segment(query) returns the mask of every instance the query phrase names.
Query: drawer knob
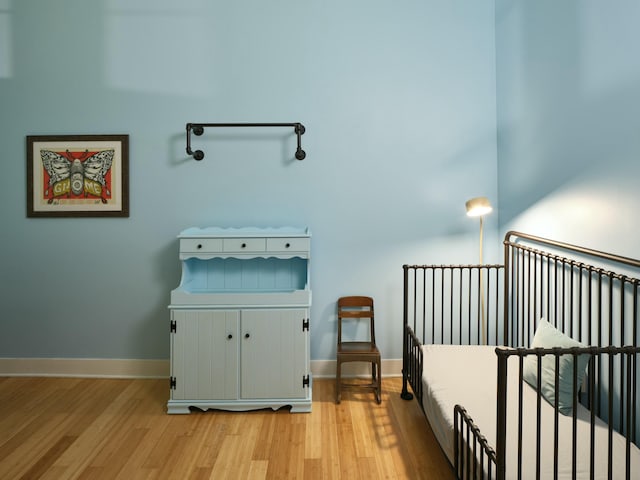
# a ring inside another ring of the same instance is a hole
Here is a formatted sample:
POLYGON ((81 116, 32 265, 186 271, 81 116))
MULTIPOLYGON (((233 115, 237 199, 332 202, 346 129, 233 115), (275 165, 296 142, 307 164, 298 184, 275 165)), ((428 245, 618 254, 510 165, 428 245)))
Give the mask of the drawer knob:
POLYGON ((248 338, 246 339, 250 338, 250 334, 248 333, 246 333, 245 336, 245 338, 248 338))
POLYGON ((197 249, 201 249, 202 248, 202 244, 198 244, 197 247, 197 249))
POLYGON ((247 244, 246 243, 242 243, 241 246, 241 248, 246 248, 247 244))
POLYGON ((227 338, 229 339, 229 340, 233 338, 233 335, 232 334, 228 334, 227 338))
POLYGON ((290 243, 286 243, 285 248, 290 248, 291 244, 290 246, 290 243))

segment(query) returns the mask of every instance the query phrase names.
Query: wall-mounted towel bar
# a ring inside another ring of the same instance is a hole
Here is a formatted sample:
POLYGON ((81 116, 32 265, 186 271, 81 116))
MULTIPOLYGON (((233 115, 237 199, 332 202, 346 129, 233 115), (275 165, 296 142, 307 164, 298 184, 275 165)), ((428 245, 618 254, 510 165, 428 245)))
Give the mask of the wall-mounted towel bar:
POLYGON ((191 132, 198 136, 203 135, 204 128, 211 127, 293 127, 297 137, 297 149, 295 155, 296 160, 302 160, 306 157, 306 153, 301 147, 301 135, 305 133, 305 127, 299 122, 294 123, 186 123, 186 150, 187 154, 193 156, 194 160, 201 161, 204 157, 204 152, 200 150, 191 151, 191 132))

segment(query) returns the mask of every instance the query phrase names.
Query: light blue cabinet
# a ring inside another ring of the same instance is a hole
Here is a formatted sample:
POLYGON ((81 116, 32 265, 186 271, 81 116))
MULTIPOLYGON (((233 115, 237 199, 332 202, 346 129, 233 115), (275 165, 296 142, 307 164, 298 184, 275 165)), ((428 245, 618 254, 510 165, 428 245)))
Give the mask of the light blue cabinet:
POLYGON ((235 411, 291 406, 291 412, 310 412, 312 385, 310 370, 309 314, 311 303, 310 272, 310 234, 308 229, 287 227, 263 229, 249 228, 230 229, 211 227, 186 229, 179 235, 182 276, 180 284, 171 294, 171 387, 167 413, 189 413, 191 407, 203 409, 215 408, 235 411))

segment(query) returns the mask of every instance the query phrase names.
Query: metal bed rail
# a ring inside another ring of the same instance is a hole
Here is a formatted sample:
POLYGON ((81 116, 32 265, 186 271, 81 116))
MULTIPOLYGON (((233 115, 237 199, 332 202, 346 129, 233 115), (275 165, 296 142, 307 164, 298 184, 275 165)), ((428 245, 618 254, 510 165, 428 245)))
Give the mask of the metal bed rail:
POLYGON ((501 331, 498 327, 502 325, 502 277, 503 265, 404 265, 405 299, 405 324, 411 325, 413 330, 423 343, 470 345, 484 343, 498 345, 502 343, 501 331))
MULTIPOLYGON (((516 349, 496 348, 498 359, 497 382, 497 422, 495 454, 496 464, 496 479, 505 480, 507 462, 516 462, 517 479, 523 478, 523 416, 532 416, 532 412, 525 412, 523 401, 524 373, 524 360, 530 356, 535 356, 537 367, 537 402, 535 415, 536 423, 535 452, 535 478, 541 478, 541 448, 543 443, 552 442, 554 448, 553 463, 553 478, 558 478, 559 472, 558 450, 559 446, 559 418, 564 415, 559 411, 560 370, 559 366, 560 358, 567 355, 572 357, 572 395, 573 403, 571 411, 572 432, 571 437, 571 471, 574 479, 578 470, 578 443, 588 445, 590 462, 589 467, 589 478, 595 478, 596 462, 607 461, 607 478, 613 479, 613 434, 616 430, 625 437, 625 479, 631 480, 630 451, 635 438, 635 423, 637 418, 638 406, 635 396, 637 365, 640 348, 631 346, 619 347, 588 347, 516 349), (610 367, 606 388, 609 394, 605 396, 603 407, 611 419, 615 408, 621 408, 620 417, 625 419, 619 429, 614 428, 613 422, 607 422, 607 456, 598 455, 603 449, 595 436, 597 413, 595 409, 589 409, 589 438, 579 437, 577 426, 579 421, 577 417, 580 389, 590 399, 589 404, 593 404, 599 379, 595 373, 599 365, 604 362, 610 367), (541 426, 541 407, 544 400, 542 392, 542 357, 552 356, 555 362, 554 395, 554 421, 552 435, 544 435, 541 426), (507 380, 508 374, 508 359, 513 356, 518 357, 518 392, 508 392, 507 380), (578 356, 589 355, 586 386, 578 384, 578 356), (518 434, 516 439, 509 438, 513 449, 515 441, 516 454, 507 453, 507 426, 508 422, 517 422, 518 434), (615 362, 621 368, 624 381, 622 388, 623 393, 618 404, 613 371, 615 362), (517 418, 507 418, 507 401, 516 402, 517 418)), ((513 465, 508 471, 514 471, 513 465)))
POLYGON ((413 392, 416 396, 421 407, 423 409, 422 401, 423 397, 421 377, 423 366, 423 353, 421 347, 422 344, 409 325, 405 325, 404 330, 404 340, 405 346, 403 350, 403 388, 401 394, 401 398, 408 400, 413 399, 413 395, 407 390, 407 383, 409 383, 413 392))
MULTIPOLYGON (((509 232, 505 238, 505 290, 504 303, 505 316, 510 320, 504 324, 505 344, 514 347, 530 347, 539 318, 544 318, 556 328, 584 345, 595 346, 640 346, 640 310, 639 279, 621 272, 628 268, 636 274, 640 268, 640 261, 624 257, 515 232, 509 232)), ((626 420, 624 416, 625 379, 620 357, 602 357, 596 365, 592 376, 595 380, 595 395, 582 398, 581 402, 618 431, 623 431, 626 420), (615 400, 612 411, 608 411, 609 397, 615 400)), ((638 403, 637 385, 640 381, 640 372, 635 371, 630 393, 634 404, 638 403)), ((634 417, 631 432, 633 442, 637 443, 640 430, 640 419, 634 417)))
POLYGON ((515 232, 509 232, 504 240, 505 280, 504 311, 510 320, 504 323, 505 344, 513 346, 529 346, 539 318, 544 318, 569 336, 585 344, 594 345, 638 345, 640 340, 638 328, 639 306, 638 287, 640 279, 608 269, 614 267, 619 270, 624 267, 632 267, 637 275, 640 268, 640 261, 515 232), (602 260, 602 264, 596 266, 594 260, 602 260), (539 250, 538 245, 544 246, 547 251, 539 250), (565 256, 567 251, 571 253, 572 259, 565 256), (556 248, 557 252, 549 252, 549 248, 556 248))
POLYGON ((496 466, 496 455, 495 451, 489 444, 487 440, 482 434, 464 407, 460 405, 455 405, 454 410, 454 457, 455 459, 454 468, 457 478, 463 479, 490 479, 495 478, 496 466))
POLYGON ((420 375, 422 371, 422 352, 420 346, 426 344, 449 344, 466 345, 483 344, 502 345, 503 265, 404 265, 403 348, 403 383, 402 398, 409 399, 413 396, 406 390, 408 381, 422 406, 422 391, 420 375))

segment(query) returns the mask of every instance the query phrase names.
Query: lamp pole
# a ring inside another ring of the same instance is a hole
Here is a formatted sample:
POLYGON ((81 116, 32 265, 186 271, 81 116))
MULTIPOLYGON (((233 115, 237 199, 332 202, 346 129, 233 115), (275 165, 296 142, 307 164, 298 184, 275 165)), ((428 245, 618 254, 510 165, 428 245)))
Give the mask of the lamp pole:
POLYGON ((483 221, 484 215, 480 215, 479 249, 479 269, 480 267, 479 276, 479 288, 481 315, 482 340, 482 344, 485 345, 487 344, 486 333, 486 325, 485 302, 484 296, 483 275, 483 221))
POLYGON ((486 197, 477 197, 471 199, 466 202, 466 207, 467 215, 473 217, 477 216, 480 217, 479 248, 479 294, 480 300, 479 304, 481 312, 481 332, 482 344, 487 344, 486 331, 486 319, 484 293, 483 276, 483 224, 484 216, 493 210, 489 201, 486 197))

